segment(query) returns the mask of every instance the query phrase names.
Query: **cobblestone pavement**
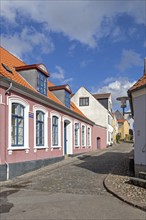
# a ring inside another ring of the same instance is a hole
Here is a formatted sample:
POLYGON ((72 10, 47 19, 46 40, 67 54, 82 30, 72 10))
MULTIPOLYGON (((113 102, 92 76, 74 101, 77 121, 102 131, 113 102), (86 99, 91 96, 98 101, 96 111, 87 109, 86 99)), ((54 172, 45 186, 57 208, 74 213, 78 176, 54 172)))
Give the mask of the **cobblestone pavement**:
POLYGON ((146 189, 145 189, 141 187, 135 186, 131 184, 129 184, 129 182, 131 174, 129 170, 129 161, 128 157, 125 157, 114 169, 112 173, 111 173, 105 178, 104 183, 104 184, 108 191, 109 191, 119 198, 128 203, 134 206, 146 211, 146 189))
MULTIPOLYGON (((18 201, 22 203, 20 199, 22 197, 24 201, 28 195, 30 200, 33 200, 38 194, 39 192, 38 202, 43 195, 44 200, 55 201, 61 200, 61 204, 54 206, 57 208, 52 211, 50 203, 48 207, 49 213, 49 217, 43 219, 117 219, 146 219, 146 214, 142 211, 134 208, 122 203, 114 198, 113 195, 108 193, 104 186, 103 181, 110 192, 120 193, 124 187, 120 187, 123 182, 122 178, 127 178, 124 176, 120 176, 121 170, 117 164, 122 165, 123 161, 127 160, 128 154, 132 149, 132 145, 128 144, 122 144, 120 145, 111 147, 107 149, 89 153, 72 158, 67 159, 58 163, 48 166, 36 171, 8 181, 1 184, 3 205, 2 216, 0 219, 12 219, 12 217, 16 219, 26 219, 19 216, 20 208, 15 209, 11 207, 12 203, 16 208, 16 204, 18 205, 18 201), (5 203, 5 191, 9 200, 9 207, 6 208, 5 203), (77 209, 72 211, 67 208, 73 201, 73 205, 77 209), (60 215, 56 214, 58 209, 60 214, 60 209, 66 211, 60 215), (93 208, 94 206, 99 209, 95 211, 93 208), (6 215, 8 211, 12 215, 6 215), (83 208, 78 209, 77 205, 83 208), (106 204, 108 204, 109 208, 106 208, 106 204), (68 211, 68 216, 64 214, 68 211), (66 200, 68 202, 63 205, 66 200), (80 205, 82 200, 82 206, 80 205), (90 212, 90 218, 88 215, 90 212), (12 192, 13 196, 10 195, 12 192), (91 203, 93 207, 91 208, 91 203)), ((124 197, 128 196, 128 191, 132 189, 129 187, 124 190, 124 197)), ((28 207, 26 216, 30 218, 30 212, 28 207)), ((39 219, 39 214, 33 218, 35 219, 39 219)), ((45 212, 44 207, 41 208, 45 212)), ((123 174, 123 168, 121 173, 123 174)), ((39 209, 41 203, 39 203, 39 209)), ((34 212, 31 216, 34 216, 34 212)), ((128 167, 124 165, 123 167, 128 167)), ((124 180, 125 185, 125 179, 124 180)))

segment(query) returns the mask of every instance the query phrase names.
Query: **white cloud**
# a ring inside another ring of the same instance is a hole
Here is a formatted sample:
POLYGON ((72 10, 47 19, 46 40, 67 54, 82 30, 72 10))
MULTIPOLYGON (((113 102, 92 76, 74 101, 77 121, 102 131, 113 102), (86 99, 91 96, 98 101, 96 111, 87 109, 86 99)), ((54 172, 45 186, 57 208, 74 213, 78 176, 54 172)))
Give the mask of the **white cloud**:
POLYGON ((56 66, 57 72, 51 73, 51 78, 55 79, 61 82, 61 83, 65 83, 65 84, 69 82, 73 81, 73 78, 69 78, 65 79, 65 71, 62 67, 58 66, 56 66))
POLYGON ((34 1, 28 1, 14 1, 1 1, 1 14, 6 20, 15 24, 18 22, 17 16, 21 14, 21 19, 23 16, 26 18, 32 19, 36 22, 42 23, 43 25, 45 24, 47 30, 63 34, 71 40, 76 40, 91 47, 97 46, 97 41, 101 38, 110 34, 113 35, 114 39, 118 39, 121 34, 121 30, 117 27, 116 27, 112 34, 113 24, 113 20, 116 15, 120 14, 125 13, 133 17, 136 23, 141 24, 145 24, 145 12, 144 1, 134 0, 136 1, 124 1, 124 5, 122 1, 110 1, 110 5, 108 1, 56 1, 34 1))
POLYGON ((141 55, 132 50, 125 50, 125 48, 122 52, 122 55, 120 63, 116 66, 118 70, 122 72, 129 68, 136 66, 142 66, 143 64, 143 59, 139 56, 141 55))
POLYGON ((39 52, 42 53, 48 53, 53 51, 54 49, 54 45, 49 37, 46 38, 46 35, 37 31, 33 28, 24 28, 22 32, 20 33, 16 33, 10 36, 4 35, 6 34, 1 34, 1 45, 12 52, 13 53, 22 58, 25 53, 33 51, 34 46, 40 47, 39 48, 39 52))
POLYGON ((64 71, 60 66, 56 66, 57 72, 51 73, 51 77, 54 79, 61 80, 63 80, 65 76, 64 75, 64 71))
POLYGON ((87 66, 88 66, 88 63, 89 65, 92 61, 90 58, 89 60, 85 60, 81 61, 80 66, 83 68, 87 66))
MULTIPOLYGON (((109 83, 109 84, 102 86, 104 87, 99 88, 93 87, 91 91, 91 93, 111 93, 112 95, 113 106, 114 110, 119 107, 120 107, 120 103, 116 100, 117 97, 126 96, 127 96, 127 93, 128 89, 137 81, 129 81, 127 78, 121 77, 117 78, 113 78, 112 82, 109 83)), ((107 80, 104 80, 108 82, 108 79, 110 78, 107 78, 107 80)))

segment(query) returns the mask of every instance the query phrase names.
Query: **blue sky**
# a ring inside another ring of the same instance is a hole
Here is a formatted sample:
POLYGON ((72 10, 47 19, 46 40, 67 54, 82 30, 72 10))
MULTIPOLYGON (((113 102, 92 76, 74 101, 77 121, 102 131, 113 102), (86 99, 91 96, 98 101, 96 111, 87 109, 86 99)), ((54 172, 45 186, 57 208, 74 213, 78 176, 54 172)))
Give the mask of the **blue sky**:
POLYGON ((122 0, 72 1, 68 1, 26 0, 1 0, 1 45, 5 48, 28 64, 40 63, 44 63, 51 75, 50 80, 57 85, 69 83, 74 94, 83 85, 90 93, 110 92, 112 93, 114 109, 118 108, 120 104, 116 101, 116 97, 126 95, 127 90, 142 76, 144 67, 144 57, 146 57, 146 0, 122 0))

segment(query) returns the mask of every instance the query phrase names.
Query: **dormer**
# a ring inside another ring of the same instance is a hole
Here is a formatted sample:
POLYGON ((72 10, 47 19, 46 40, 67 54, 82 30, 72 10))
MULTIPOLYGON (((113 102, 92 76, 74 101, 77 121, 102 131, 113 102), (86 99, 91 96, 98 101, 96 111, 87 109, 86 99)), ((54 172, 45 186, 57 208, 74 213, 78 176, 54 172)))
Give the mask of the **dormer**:
POLYGON ((18 71, 21 76, 34 88, 39 92, 42 94, 47 96, 48 90, 47 82, 50 75, 47 70, 45 66, 42 64, 34 64, 32 65, 27 65, 16 67, 15 66, 16 71, 18 71))
POLYGON ((72 93, 72 92, 68 84, 67 85, 53 86, 49 87, 49 90, 63 103, 66 107, 70 108, 70 96, 72 93))

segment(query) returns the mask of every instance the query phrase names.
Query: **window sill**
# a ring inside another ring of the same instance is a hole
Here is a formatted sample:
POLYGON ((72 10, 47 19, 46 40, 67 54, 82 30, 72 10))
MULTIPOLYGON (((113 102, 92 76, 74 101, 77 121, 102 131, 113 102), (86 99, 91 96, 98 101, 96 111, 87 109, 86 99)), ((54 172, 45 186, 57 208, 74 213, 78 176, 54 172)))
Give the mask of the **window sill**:
POLYGON ((51 146, 51 150, 56 149, 62 150, 60 149, 63 147, 60 146, 51 146))
POLYGON ((23 150, 24 152, 24 149, 26 153, 29 153, 30 148, 26 147, 28 148, 24 147, 10 147, 12 148, 8 148, 8 154, 11 155, 12 155, 12 152, 15 151, 22 151, 23 150))
POLYGON ((45 149, 47 153, 48 149, 48 147, 44 146, 35 146, 34 148, 34 152, 37 152, 37 150, 44 150, 45 149))
POLYGON ((80 146, 74 146, 74 148, 80 148, 80 146))

